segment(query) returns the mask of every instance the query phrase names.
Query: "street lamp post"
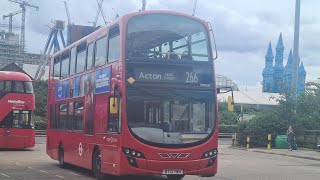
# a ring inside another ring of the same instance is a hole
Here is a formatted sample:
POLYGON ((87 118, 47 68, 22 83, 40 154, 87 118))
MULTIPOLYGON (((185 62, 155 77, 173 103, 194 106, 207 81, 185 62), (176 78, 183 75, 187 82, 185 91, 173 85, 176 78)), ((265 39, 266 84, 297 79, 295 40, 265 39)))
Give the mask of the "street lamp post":
POLYGON ((293 47, 294 45, 293 52, 293 61, 294 61, 292 81, 292 92, 293 97, 296 97, 297 89, 298 70, 299 62, 299 37, 300 19, 300 0, 296 0, 295 12, 295 16, 294 33, 294 42, 293 47))

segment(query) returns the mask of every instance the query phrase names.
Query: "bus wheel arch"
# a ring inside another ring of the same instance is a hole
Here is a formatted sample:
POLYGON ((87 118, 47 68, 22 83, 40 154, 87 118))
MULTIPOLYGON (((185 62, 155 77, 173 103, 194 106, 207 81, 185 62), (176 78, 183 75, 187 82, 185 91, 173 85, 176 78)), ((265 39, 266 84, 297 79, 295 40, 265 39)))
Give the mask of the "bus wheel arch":
POLYGON ((58 157, 59 165, 61 168, 65 168, 66 166, 65 160, 64 157, 64 150, 63 143, 60 141, 58 148, 58 157))
POLYGON ((104 179, 105 175, 102 172, 102 165, 101 167, 102 161, 101 152, 98 145, 95 145, 92 155, 92 171, 96 178, 100 180, 100 179, 104 179))

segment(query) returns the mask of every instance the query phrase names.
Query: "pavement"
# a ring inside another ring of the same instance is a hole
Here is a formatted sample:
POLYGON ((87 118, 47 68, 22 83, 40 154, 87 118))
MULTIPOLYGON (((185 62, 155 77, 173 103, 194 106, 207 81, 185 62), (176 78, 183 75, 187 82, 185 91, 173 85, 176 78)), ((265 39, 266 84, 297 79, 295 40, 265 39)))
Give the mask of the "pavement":
MULTIPOLYGON (((310 153, 317 153, 303 150, 284 152, 288 150, 277 150, 273 149, 267 154, 266 149, 251 149, 247 150, 238 148, 230 148, 231 143, 231 139, 219 139, 218 173, 215 177, 205 178, 207 177, 187 176, 182 180, 302 180, 311 180, 320 179, 320 161, 286 156, 279 156, 278 154, 300 155, 310 153), (279 153, 277 154, 270 154, 272 153, 279 153)), ((36 137, 36 147, 24 150, 8 151, 0 151, 0 180, 41 180, 45 179, 50 180, 59 180, 63 179, 68 180, 93 180, 95 179, 90 171, 85 169, 73 166, 63 169, 58 166, 58 162, 53 160, 47 155, 45 150, 46 146, 46 137, 36 137)), ((124 177, 108 177, 107 180, 167 180, 167 178, 163 176, 149 176, 145 177, 133 176, 126 176, 124 177)), ((318 157, 318 154, 310 154, 306 157, 318 157)))
POLYGON ((268 150, 265 148, 250 148, 248 149, 240 147, 236 147, 230 146, 230 148, 237 149, 245 150, 251 152, 263 153, 277 155, 290 157, 299 158, 305 159, 312 160, 320 161, 320 152, 316 151, 317 150, 301 149, 290 151, 287 149, 272 149, 268 150))

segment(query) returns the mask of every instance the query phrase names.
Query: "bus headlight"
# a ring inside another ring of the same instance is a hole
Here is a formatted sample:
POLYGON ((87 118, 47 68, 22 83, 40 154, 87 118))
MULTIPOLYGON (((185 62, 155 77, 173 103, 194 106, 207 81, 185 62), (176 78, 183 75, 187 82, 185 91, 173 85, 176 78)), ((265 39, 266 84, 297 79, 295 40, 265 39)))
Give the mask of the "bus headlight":
POLYGON ((144 154, 136 150, 128 148, 122 148, 123 152, 127 157, 140 158, 145 158, 145 156, 143 155, 144 154))
POLYGON ((218 150, 217 149, 213 149, 211 150, 206 152, 202 155, 201 159, 209 158, 214 157, 216 157, 218 153, 218 150))

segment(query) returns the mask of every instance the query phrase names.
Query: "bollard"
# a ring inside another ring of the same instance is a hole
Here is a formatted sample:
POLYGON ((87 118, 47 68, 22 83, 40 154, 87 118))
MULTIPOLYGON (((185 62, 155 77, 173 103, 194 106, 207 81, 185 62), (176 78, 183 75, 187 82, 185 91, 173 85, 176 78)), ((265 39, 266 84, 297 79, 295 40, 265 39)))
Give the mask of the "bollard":
POLYGON ((251 137, 247 136, 247 149, 251 148, 250 147, 250 138, 251 137))
POLYGON ((232 146, 235 146, 235 134, 232 134, 232 146))
POLYGON ((271 134, 268 134, 268 140, 267 149, 270 150, 271 148, 271 134))

